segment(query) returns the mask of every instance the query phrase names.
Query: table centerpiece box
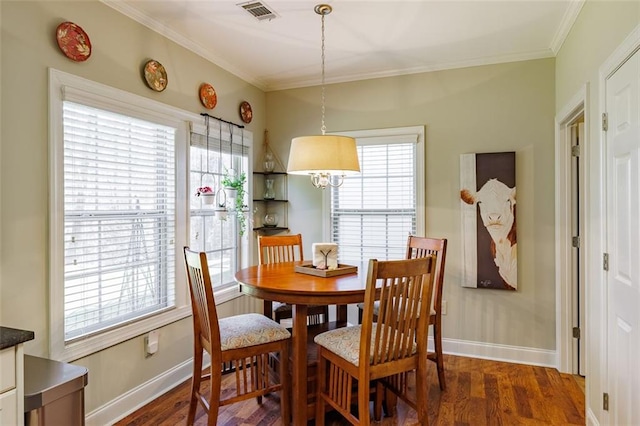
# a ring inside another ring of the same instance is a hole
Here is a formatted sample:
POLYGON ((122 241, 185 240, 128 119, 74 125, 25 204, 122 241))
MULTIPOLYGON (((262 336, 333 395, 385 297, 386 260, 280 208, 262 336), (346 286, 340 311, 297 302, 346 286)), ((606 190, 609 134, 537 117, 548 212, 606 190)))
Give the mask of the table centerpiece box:
POLYGON ((311 262, 300 264, 295 266, 295 272, 322 277, 330 277, 355 273, 359 272, 358 271, 358 267, 356 266, 344 264, 338 264, 338 267, 334 269, 318 269, 313 266, 311 262))

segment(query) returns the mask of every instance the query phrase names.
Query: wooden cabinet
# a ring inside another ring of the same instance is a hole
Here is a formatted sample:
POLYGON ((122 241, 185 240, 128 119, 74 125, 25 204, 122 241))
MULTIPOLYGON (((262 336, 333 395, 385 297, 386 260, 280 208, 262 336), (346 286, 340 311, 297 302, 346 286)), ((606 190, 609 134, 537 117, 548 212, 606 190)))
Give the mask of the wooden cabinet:
POLYGON ((0 326, 0 425, 11 425, 24 426, 24 396, 25 392, 24 371, 24 342, 35 339, 34 331, 23 330, 0 326))
POLYGON ((24 417, 23 410, 24 405, 23 354, 23 345, 19 344, 0 351, 0 425, 16 425, 20 426, 24 424, 24 417))
POLYGON ((275 232, 288 230, 288 176, 286 172, 254 172, 253 198, 254 210, 254 226, 253 230, 259 232, 275 232), (268 218, 264 218, 268 214, 272 216, 268 218), (273 222, 274 214, 276 218, 275 223, 273 222), (273 223, 268 223, 270 218, 273 223))

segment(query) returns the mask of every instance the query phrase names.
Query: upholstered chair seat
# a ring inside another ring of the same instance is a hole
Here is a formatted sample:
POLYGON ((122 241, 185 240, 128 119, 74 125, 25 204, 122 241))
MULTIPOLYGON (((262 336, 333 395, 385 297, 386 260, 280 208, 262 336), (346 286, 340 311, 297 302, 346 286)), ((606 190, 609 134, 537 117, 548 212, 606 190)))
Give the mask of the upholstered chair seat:
MULTIPOLYGON (((361 336, 361 325, 340 328, 323 333, 314 338, 315 343, 322 346, 357 367, 359 364, 360 340, 361 336)), ((375 322, 372 326, 372 339, 375 340, 377 335, 377 325, 375 322)), ((414 344, 410 354, 415 354, 418 347, 414 344)), ((370 356, 370 361, 373 361, 374 354, 372 352, 370 356)), ((385 351, 389 348, 383 348, 385 351)), ((384 353, 382 357, 384 358, 384 353)))
POLYGON ((219 319, 221 351, 243 348, 288 339, 292 336, 289 331, 263 315, 255 313, 238 315, 231 317, 219 319))

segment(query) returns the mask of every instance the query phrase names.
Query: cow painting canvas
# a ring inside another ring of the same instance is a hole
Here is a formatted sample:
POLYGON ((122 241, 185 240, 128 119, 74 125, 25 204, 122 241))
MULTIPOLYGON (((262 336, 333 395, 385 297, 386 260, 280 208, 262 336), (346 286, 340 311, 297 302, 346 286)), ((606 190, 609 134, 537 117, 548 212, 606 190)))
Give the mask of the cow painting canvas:
POLYGON ((516 290, 517 286, 516 192, 515 177, 515 152, 468 154, 461 155, 461 189, 460 193, 462 217, 463 257, 463 286, 478 288, 516 290))

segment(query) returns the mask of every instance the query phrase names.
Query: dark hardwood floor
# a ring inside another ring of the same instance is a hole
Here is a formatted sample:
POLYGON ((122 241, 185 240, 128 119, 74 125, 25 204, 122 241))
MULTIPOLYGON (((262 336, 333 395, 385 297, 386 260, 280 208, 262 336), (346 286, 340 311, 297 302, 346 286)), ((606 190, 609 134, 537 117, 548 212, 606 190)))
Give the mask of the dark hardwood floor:
MULTIPOLYGON (((585 425, 584 378, 559 373, 556 369, 445 355, 445 362, 447 391, 440 392, 435 365, 429 362, 429 425, 478 426, 483 425, 585 425)), ((187 421, 189 380, 139 410, 117 422, 115 426, 164 425, 184 425, 187 421)), ((218 425, 234 426, 239 425, 253 425, 270 426, 283 424, 279 414, 279 399, 277 394, 263 399, 263 405, 258 405, 255 399, 223 407, 218 418, 218 425)), ((382 425, 417 425, 415 411, 399 401, 397 414, 375 424, 382 425)), ((329 415, 326 424, 332 426, 348 424, 338 416, 329 415)), ((197 410, 196 425, 206 425, 206 417, 201 407, 197 410)), ((223 381, 223 387, 232 388, 235 375, 229 374, 223 381)))

